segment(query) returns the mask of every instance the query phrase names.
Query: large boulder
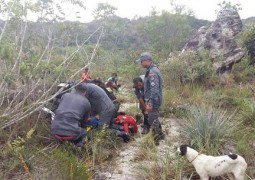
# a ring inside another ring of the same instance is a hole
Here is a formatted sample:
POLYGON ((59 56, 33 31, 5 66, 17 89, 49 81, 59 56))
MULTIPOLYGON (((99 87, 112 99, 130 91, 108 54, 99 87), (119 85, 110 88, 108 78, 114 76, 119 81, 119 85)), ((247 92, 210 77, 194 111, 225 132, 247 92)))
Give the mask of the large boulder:
POLYGON ((182 52, 189 51, 194 51, 198 52, 204 49, 209 50, 209 54, 212 59, 214 69, 218 72, 223 72, 227 69, 231 69, 233 64, 239 62, 244 55, 243 50, 237 46, 235 39, 236 35, 242 30, 242 22, 239 15, 237 11, 233 9, 223 9, 218 13, 216 21, 212 23, 209 27, 202 27, 198 30, 187 44, 183 48, 182 52))

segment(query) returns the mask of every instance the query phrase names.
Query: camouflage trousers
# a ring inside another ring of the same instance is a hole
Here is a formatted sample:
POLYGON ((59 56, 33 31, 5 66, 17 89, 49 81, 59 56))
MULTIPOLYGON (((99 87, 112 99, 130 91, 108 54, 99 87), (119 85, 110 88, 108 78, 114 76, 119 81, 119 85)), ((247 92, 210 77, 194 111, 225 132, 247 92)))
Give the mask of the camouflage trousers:
POLYGON ((159 114, 160 116, 159 112, 159 109, 157 108, 153 108, 153 109, 152 111, 148 113, 148 123, 151 128, 156 129, 161 129, 161 125, 159 119, 159 114))
POLYGON ((155 144, 157 145, 159 144, 159 140, 164 139, 165 136, 163 132, 162 131, 161 122, 160 124, 159 117, 159 110, 158 108, 154 108, 149 114, 148 112, 148 122, 150 126, 150 128, 152 131, 152 133, 154 137, 155 144))

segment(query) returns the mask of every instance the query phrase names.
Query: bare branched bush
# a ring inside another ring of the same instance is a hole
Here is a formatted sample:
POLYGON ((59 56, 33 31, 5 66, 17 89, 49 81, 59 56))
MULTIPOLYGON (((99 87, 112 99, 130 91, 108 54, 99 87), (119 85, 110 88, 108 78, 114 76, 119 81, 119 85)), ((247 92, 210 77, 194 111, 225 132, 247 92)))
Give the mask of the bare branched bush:
MULTIPOLYGON (((78 42, 75 47, 70 52, 68 47, 62 47, 67 50, 64 55, 60 56, 54 51, 55 46, 54 42, 55 42, 54 36, 51 32, 50 27, 43 29, 49 33, 44 35, 48 37, 46 41, 42 41, 42 43, 36 42, 32 45, 27 45, 28 38, 26 33, 28 24, 21 21, 21 28, 20 32, 17 30, 13 30, 9 33, 16 32, 21 35, 16 42, 12 37, 11 34, 5 33, 7 37, 2 40, 8 42, 6 46, 1 44, 0 61, 0 75, 1 79, 0 88, 0 128, 3 129, 25 118, 38 111, 47 103, 56 96, 59 92, 56 93, 56 85, 62 80, 67 78, 72 79, 76 77, 81 72, 83 67, 79 66, 74 68, 73 64, 77 61, 76 56, 83 48, 86 42, 94 35, 99 32, 98 42, 95 46, 91 56, 86 59, 86 64, 91 64, 97 50, 103 31, 102 27, 99 28, 80 44, 78 42), (9 43, 15 44, 15 46, 11 48, 9 47, 9 43), (31 50, 27 50, 27 48, 32 48, 31 50)), ((39 40, 42 37, 38 37, 39 40)))

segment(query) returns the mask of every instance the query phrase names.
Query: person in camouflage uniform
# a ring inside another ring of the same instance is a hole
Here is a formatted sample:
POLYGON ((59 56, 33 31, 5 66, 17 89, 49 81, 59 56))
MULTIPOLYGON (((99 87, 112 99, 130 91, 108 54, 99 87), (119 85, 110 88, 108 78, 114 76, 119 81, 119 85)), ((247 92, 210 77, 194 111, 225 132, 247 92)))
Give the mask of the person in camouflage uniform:
POLYGON ((140 58, 135 62, 140 63, 141 63, 141 67, 146 68, 144 83, 144 97, 146 106, 146 110, 148 113, 148 121, 149 127, 152 131, 154 138, 155 144, 157 145, 159 144, 159 140, 164 139, 164 135, 162 131, 161 124, 159 120, 159 109, 162 102, 162 80, 160 71, 154 63, 153 65, 151 53, 145 52, 141 54, 140 58))

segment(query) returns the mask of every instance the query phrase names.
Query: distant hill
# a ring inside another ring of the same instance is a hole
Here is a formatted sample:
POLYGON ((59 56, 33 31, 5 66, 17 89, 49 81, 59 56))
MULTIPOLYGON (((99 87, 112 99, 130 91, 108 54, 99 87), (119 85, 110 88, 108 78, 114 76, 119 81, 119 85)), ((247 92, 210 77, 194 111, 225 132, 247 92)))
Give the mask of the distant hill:
MULTIPOLYGON (((106 20, 95 20, 89 23, 84 23, 67 21, 59 23, 56 22, 52 23, 43 23, 29 22, 27 30, 27 39, 31 38, 33 35, 46 40, 48 37, 48 33, 51 32, 55 39, 55 44, 60 47, 65 46, 75 46, 82 43, 93 33, 100 27, 104 27, 104 32, 101 41, 101 46, 107 49, 115 49, 122 50, 120 49, 131 50, 144 49, 150 47, 154 50, 158 51, 162 51, 162 47, 167 52, 176 50, 180 50, 192 34, 199 28, 210 24, 210 21, 198 19, 194 17, 180 16, 168 13, 160 16, 154 16, 142 17, 132 20, 116 16, 109 18, 106 20)), ((11 38, 19 31, 20 27, 12 28, 13 24, 8 30, 10 34, 7 38, 11 38)), ((90 39, 86 44, 95 44, 98 40, 100 31, 93 36, 90 39)), ((255 22, 255 17, 251 17, 243 20, 244 24, 255 22)), ((0 20, 0 30, 3 26, 5 21, 0 20)))
POLYGON ((248 17, 250 18, 242 19, 243 23, 244 24, 255 23, 255 17, 248 17))

